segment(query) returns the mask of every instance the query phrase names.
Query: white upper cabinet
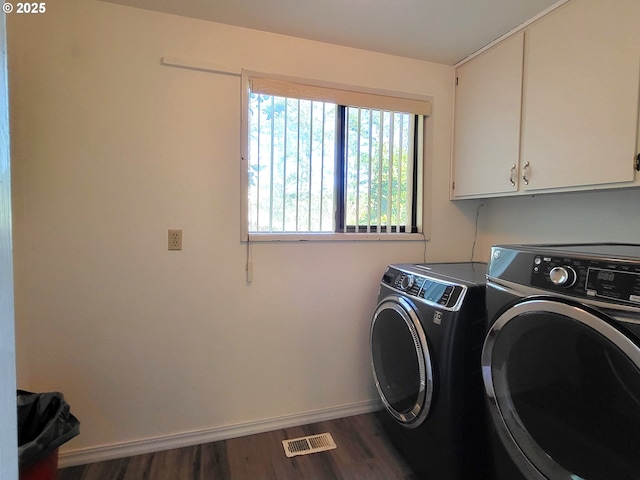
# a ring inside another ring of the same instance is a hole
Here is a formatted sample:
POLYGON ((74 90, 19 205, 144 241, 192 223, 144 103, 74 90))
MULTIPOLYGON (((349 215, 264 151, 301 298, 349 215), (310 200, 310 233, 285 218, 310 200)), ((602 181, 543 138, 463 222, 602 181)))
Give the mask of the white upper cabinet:
POLYGON ((463 197, 517 191, 522 85, 523 53, 523 32, 503 42, 456 69, 456 82, 454 126, 454 151, 452 196, 463 197))
POLYGON ((467 198, 633 186, 638 184, 635 159, 638 149, 638 101, 640 82, 640 0, 571 0, 524 29, 524 55, 520 57, 521 97, 513 85, 517 80, 516 44, 522 43, 522 33, 503 41, 457 69, 458 83, 456 94, 451 198, 467 198), (514 165, 517 176, 516 185, 504 185, 502 179, 514 165), (466 85, 468 73, 474 86, 466 85))
POLYGON ((522 120, 523 124, 521 149, 522 175, 528 175, 528 185, 523 182, 522 189, 527 190, 632 182, 635 178, 634 161, 637 146, 638 98, 640 63, 640 0, 575 0, 532 25, 526 32, 524 90, 522 120), (529 172, 524 168, 528 161, 529 172))

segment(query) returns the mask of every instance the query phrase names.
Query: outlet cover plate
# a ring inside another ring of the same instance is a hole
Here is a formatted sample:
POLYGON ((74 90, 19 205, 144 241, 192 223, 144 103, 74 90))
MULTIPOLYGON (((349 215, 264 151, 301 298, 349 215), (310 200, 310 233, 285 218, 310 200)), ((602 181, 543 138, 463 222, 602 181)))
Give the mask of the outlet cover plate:
POLYGON ((168 250, 182 250, 182 229, 168 229, 168 250))

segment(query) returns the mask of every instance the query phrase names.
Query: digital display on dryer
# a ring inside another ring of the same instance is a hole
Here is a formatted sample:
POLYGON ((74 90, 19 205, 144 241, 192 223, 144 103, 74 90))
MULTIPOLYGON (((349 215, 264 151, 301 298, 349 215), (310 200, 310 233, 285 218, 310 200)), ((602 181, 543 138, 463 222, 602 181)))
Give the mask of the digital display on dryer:
POLYGON ((637 304, 640 304, 640 273, 592 267, 588 269, 587 276, 586 290, 588 295, 593 296, 625 301, 637 304))
POLYGON ((442 284, 434 282, 425 282, 425 285, 423 289, 422 297, 427 300, 436 303, 440 301, 447 287, 447 285, 442 284))

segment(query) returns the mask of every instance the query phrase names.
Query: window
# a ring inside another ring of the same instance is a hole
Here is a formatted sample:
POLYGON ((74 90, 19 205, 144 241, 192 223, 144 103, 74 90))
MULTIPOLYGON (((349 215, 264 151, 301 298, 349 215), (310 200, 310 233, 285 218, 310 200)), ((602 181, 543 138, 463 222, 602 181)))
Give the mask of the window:
POLYGON ((247 231, 251 234, 383 233, 415 233, 420 231, 422 170, 424 118, 430 113, 430 104, 421 99, 366 93, 252 76, 247 101, 247 157, 246 187, 247 231))

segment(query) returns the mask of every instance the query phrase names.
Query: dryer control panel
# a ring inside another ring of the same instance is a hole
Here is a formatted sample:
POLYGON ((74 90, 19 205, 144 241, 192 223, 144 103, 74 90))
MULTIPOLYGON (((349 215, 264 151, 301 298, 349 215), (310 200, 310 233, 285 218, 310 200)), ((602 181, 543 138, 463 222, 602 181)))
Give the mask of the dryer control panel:
POLYGON ((489 278, 501 279, 515 283, 579 298, 592 298, 607 302, 622 303, 640 307, 640 245, 593 244, 595 245, 527 246, 493 246, 489 269, 489 278))
POLYGON ((558 257, 543 255, 535 255, 533 261, 531 279, 531 285, 537 287, 580 296, 628 302, 634 304, 640 305, 640 265, 622 261, 600 260, 570 257, 558 257))
POLYGON ((430 278, 414 273, 402 270, 390 266, 383 276, 381 283, 401 292, 405 295, 433 305, 437 305, 452 310, 456 309, 462 299, 466 287, 430 278))

